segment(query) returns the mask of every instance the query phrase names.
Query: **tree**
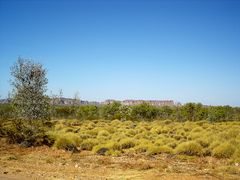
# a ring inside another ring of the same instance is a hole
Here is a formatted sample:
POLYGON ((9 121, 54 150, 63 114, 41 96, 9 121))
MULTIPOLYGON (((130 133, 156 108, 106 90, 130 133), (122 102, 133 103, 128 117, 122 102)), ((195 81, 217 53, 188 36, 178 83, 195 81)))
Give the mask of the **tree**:
POLYGON ((141 119, 142 120, 152 120, 156 118, 158 114, 158 110, 157 107, 151 105, 147 103, 143 103, 143 104, 136 105, 132 107, 132 118, 137 120, 141 119))
POLYGON ((79 94, 79 91, 78 91, 74 94, 73 101, 73 105, 76 106, 80 105, 81 102, 79 94))
POLYGON ((99 117, 99 110, 97 106, 91 105, 86 105, 78 107, 77 112, 76 111, 77 118, 85 120, 91 120, 98 119, 99 117))
POLYGON ((15 119, 21 119, 28 120, 31 122, 35 120, 48 120, 50 117, 50 111, 49 98, 45 94, 47 87, 48 80, 46 77, 47 72, 40 63, 36 63, 30 60, 26 59, 18 58, 17 62, 11 67, 11 74, 13 77, 12 83, 13 87, 13 91, 12 102, 14 109, 15 119))
POLYGON ((119 102, 115 101, 114 102, 103 106, 101 110, 101 116, 105 119, 112 120, 120 118, 119 115, 119 110, 121 106, 121 104, 119 102))
POLYGON ((182 113, 185 119, 186 120, 191 121, 195 121, 195 117, 196 111, 195 104, 193 103, 186 103, 182 108, 182 113))

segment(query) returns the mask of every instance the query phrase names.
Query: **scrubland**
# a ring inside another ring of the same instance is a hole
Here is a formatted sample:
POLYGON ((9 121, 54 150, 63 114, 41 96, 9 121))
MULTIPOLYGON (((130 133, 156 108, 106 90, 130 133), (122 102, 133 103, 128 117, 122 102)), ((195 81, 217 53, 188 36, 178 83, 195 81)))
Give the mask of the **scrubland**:
POLYGON ((10 145, 2 139, 0 164, 2 177, 9 177, 15 179, 19 179, 19 177, 42 179, 146 179, 151 178, 156 179, 203 179, 207 178, 216 179, 238 179, 240 175, 240 122, 235 121, 231 122, 224 122, 210 123, 206 121, 190 122, 176 122, 168 120, 162 121, 158 120, 150 121, 88 120, 52 120, 53 126, 46 132, 52 143, 51 147, 44 146, 25 148, 15 145, 10 145))

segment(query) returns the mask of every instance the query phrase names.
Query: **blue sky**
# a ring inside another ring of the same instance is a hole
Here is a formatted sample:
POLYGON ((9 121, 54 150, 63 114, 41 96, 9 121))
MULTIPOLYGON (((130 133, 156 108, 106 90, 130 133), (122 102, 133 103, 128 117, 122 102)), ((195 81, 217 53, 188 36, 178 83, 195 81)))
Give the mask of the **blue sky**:
POLYGON ((202 102, 203 104, 240 106, 240 1, 236 0, 128 0, 87 0, 83 1, 43 0, 0 0, 0 95, 3 99, 12 88, 9 84, 10 74, 10 68, 19 56, 33 59, 43 64, 48 71, 48 90, 56 94, 62 89, 64 97, 72 97, 78 90, 82 99, 102 101, 109 98, 118 99, 172 99, 179 102, 202 102))

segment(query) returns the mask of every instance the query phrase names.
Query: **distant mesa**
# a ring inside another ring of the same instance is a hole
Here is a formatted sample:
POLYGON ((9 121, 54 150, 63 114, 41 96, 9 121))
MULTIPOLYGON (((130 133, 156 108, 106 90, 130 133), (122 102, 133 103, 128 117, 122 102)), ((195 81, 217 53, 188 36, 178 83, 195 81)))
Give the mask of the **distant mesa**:
MULTIPOLYGON (((125 100, 121 101, 117 101, 118 102, 122 104, 123 105, 132 106, 141 104, 145 103, 155 106, 172 106, 176 105, 173 100, 125 100)), ((114 102, 117 100, 107 100, 102 103, 104 104, 110 104, 114 102)))
POLYGON ((10 103, 10 99, 8 98, 6 99, 0 99, 0 104, 6 104, 10 103))

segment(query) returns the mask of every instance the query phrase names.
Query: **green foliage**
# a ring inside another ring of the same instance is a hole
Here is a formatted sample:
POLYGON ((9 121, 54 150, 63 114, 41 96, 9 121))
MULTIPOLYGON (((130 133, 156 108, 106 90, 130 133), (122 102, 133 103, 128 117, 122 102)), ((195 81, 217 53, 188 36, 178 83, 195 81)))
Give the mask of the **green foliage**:
POLYGON ((99 117, 99 110, 97 106, 91 105, 88 105, 84 106, 80 106, 77 110, 76 115, 78 119, 82 119, 89 120, 98 119, 99 117))
POLYGON ((0 104, 0 121, 3 120, 7 120, 12 118, 13 114, 13 107, 9 104, 0 104))
POLYGON ((33 62, 29 60, 19 58, 18 60, 11 69, 13 91, 11 101, 11 106, 6 105, 0 108, 4 107, 4 111, 0 111, 0 118, 4 118, 5 120, 10 119, 9 124, 5 126, 0 125, 1 127, 1 134, 7 137, 10 142, 15 143, 20 143, 25 146, 31 146, 44 144, 48 144, 50 143, 45 133, 47 126, 48 128, 47 122, 50 118, 50 109, 49 98, 45 95, 47 88, 46 86, 48 81, 46 77, 46 71, 41 64, 33 62))
POLYGON ((76 107, 72 106, 53 106, 52 109, 52 116, 58 118, 75 118, 76 114, 75 116, 76 112, 75 114, 76 110, 76 107))
POLYGON ((115 101, 116 102, 111 103, 106 105, 101 108, 101 116, 105 119, 109 120, 120 119, 121 115, 120 117, 120 112, 119 112, 121 105, 120 103, 115 101))
POLYGON ((151 120, 156 118, 158 113, 158 109, 154 106, 152 106, 146 103, 142 103, 144 104, 137 105, 132 107, 132 118, 134 119, 149 120, 147 119, 151 120))
POLYGON ((228 106, 218 106, 206 107, 199 103, 198 104, 192 103, 188 103, 182 106, 166 106, 158 107, 152 106, 146 103, 140 104, 141 105, 129 106, 122 105, 118 102, 114 102, 106 105, 94 106, 95 105, 74 106, 56 106, 52 108, 52 116, 59 118, 77 118, 83 120, 93 120, 100 119, 113 120, 117 119, 123 121, 132 120, 136 121, 141 120, 154 120, 158 119, 163 120, 167 120, 166 123, 172 123, 173 121, 177 121, 181 122, 186 121, 195 121, 200 123, 204 123, 204 120, 209 122, 232 121, 232 120, 239 121, 240 119, 240 108, 235 108, 228 106))
POLYGON ((33 62, 29 60, 19 58, 18 60, 11 69, 11 74, 13 77, 12 86, 13 84, 12 104, 14 108, 14 115, 15 119, 32 120, 50 120, 50 111, 49 98, 44 94, 47 90, 46 86, 48 82, 46 75, 46 71, 41 64, 33 62))
POLYGON ((30 123, 24 120, 11 120, 6 122, 5 122, 2 129, 4 137, 6 137, 10 143, 19 143, 17 144, 25 143, 27 147, 31 146, 46 145, 52 145, 52 140, 46 133, 46 132, 48 128, 43 122, 39 121, 35 121, 30 123))

